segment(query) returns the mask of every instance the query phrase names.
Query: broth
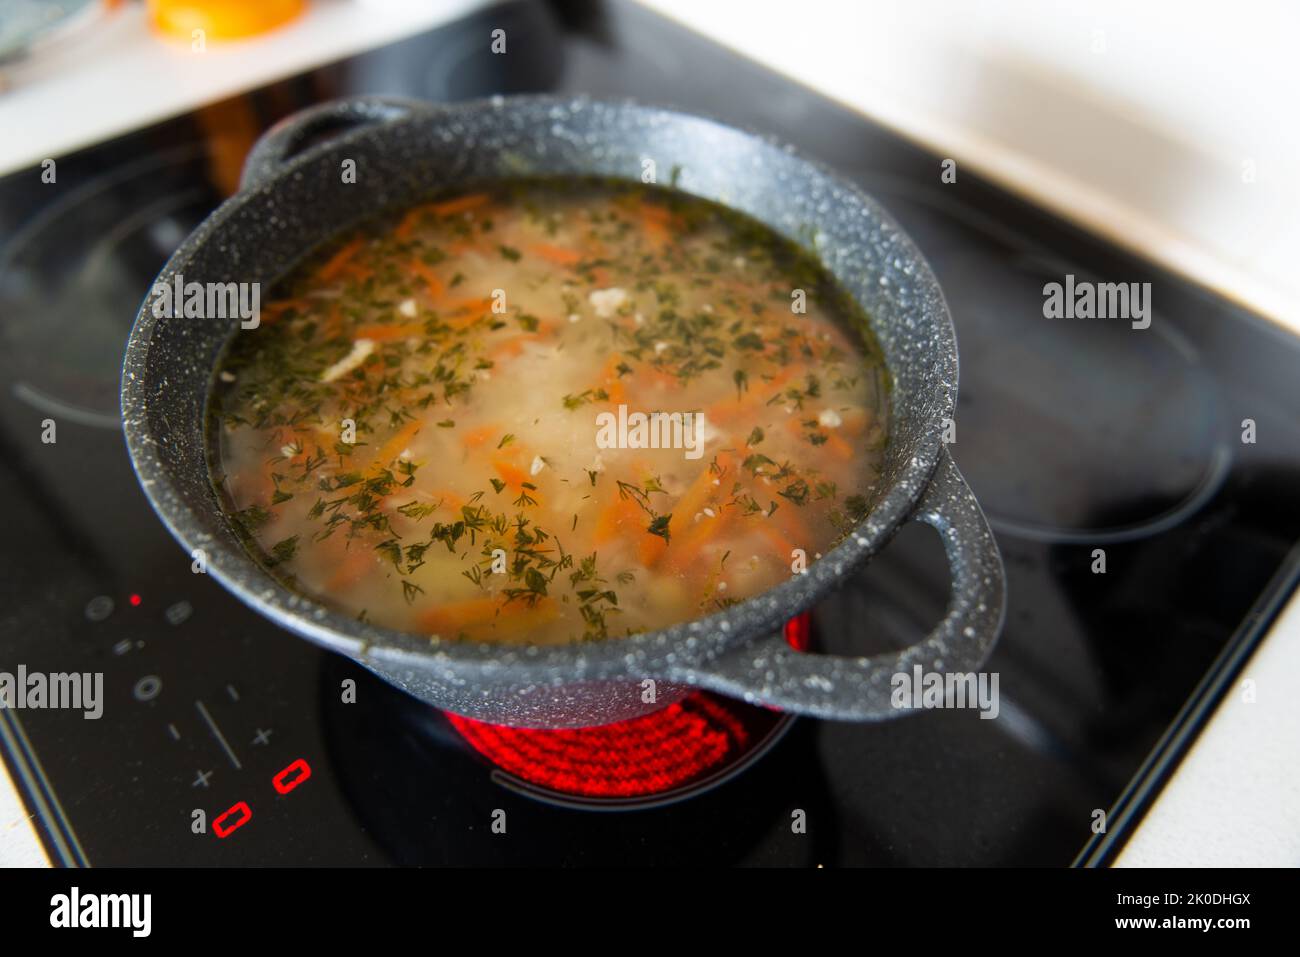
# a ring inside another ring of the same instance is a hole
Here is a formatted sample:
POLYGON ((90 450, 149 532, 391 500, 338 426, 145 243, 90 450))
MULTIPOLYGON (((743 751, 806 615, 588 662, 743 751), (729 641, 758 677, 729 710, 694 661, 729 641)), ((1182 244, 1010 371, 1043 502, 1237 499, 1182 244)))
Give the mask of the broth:
POLYGON ((325 246, 280 282, 255 329, 239 331, 220 361, 211 403, 215 485, 251 552, 286 585, 344 612, 390 628, 448 638, 541 643, 614 638, 690 620, 759 594, 818 558, 866 514, 887 438, 889 375, 860 308, 810 256, 752 219, 673 190, 599 180, 518 180, 378 217, 325 246))

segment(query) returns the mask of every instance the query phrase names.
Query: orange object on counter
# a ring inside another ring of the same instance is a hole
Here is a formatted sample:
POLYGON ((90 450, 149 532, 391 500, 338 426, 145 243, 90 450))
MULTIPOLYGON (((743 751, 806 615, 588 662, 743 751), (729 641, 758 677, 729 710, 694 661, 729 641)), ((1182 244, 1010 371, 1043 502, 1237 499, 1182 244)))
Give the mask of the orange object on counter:
POLYGON ((296 18, 305 10, 307 0, 148 0, 148 7, 154 27, 164 34, 188 41, 192 39, 195 30, 202 30, 207 38, 213 40, 232 40, 250 37, 275 29, 296 18))

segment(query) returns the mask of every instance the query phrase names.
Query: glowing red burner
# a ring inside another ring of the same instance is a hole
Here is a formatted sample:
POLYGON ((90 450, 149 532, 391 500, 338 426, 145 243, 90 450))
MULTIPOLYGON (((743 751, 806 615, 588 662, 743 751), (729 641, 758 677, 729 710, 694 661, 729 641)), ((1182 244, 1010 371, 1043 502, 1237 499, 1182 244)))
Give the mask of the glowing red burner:
MULTIPOLYGON (((682 701, 648 715, 602 727, 566 730, 520 729, 493 725, 450 714, 446 716, 469 744, 498 767, 530 784, 557 792, 589 798, 632 798, 663 794, 735 762, 770 733, 783 720, 777 714, 698 691, 682 701)), ((787 623, 786 638, 796 650, 807 650, 811 632, 809 616, 805 613, 787 623)))

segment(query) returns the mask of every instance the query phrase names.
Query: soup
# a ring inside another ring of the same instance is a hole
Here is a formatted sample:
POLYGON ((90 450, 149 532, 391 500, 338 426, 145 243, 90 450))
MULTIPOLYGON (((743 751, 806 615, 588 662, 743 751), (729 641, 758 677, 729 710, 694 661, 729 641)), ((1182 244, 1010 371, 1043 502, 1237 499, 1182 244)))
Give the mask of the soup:
POLYGON ((674 190, 597 180, 519 180, 436 200, 368 222, 293 269, 263 308, 258 327, 238 332, 219 364, 211 405, 215 486, 251 552, 283 583, 338 610, 382 626, 449 639, 543 643, 612 639, 700 617, 765 591, 820 558, 866 514, 887 438, 889 376, 859 307, 810 256, 752 219, 674 190))

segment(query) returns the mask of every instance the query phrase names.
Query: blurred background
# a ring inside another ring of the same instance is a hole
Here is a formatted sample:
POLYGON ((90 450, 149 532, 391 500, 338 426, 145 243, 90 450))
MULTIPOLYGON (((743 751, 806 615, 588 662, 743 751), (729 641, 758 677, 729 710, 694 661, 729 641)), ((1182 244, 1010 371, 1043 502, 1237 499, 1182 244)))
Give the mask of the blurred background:
MULTIPOLYGON (((644 0, 647 5, 1030 198, 1245 304, 1300 328, 1300 223, 1296 157, 1300 155, 1300 126, 1294 119, 1300 74, 1293 43, 1300 34, 1300 7, 1284 2, 1058 2, 1015 0, 973 4, 952 0, 804 0, 796 5, 775 0, 644 0)), ((0 175, 189 109, 455 19, 490 2, 471 0, 0 0, 0 175)))

